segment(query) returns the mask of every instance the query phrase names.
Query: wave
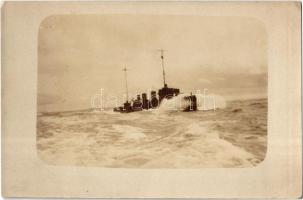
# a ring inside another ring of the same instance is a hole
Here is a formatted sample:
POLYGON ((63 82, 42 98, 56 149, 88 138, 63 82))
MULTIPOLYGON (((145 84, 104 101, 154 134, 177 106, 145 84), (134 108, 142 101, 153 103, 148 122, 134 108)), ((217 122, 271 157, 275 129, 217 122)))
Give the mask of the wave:
POLYGON ((118 124, 112 126, 112 127, 117 133, 122 134, 122 136, 124 139, 137 140, 143 139, 147 136, 143 133, 144 129, 137 127, 126 125, 116 125, 118 124))
MULTIPOLYGON (((161 104, 159 109, 123 114, 115 112, 111 110, 86 112, 53 113, 52 115, 38 115, 37 120, 37 148, 42 159, 53 164, 132 168, 191 168, 214 167, 250 167, 255 166, 265 158, 267 139, 267 109, 262 107, 267 107, 267 101, 242 101, 228 102, 226 109, 220 109, 214 112, 198 112, 188 113, 177 110, 177 112, 164 112, 171 100, 165 100, 166 104, 161 104)), ((217 95, 216 108, 224 108, 226 102, 217 95)), ((180 101, 187 94, 183 94, 172 99, 179 98, 180 101)), ((210 109, 214 106, 210 103, 205 107, 210 109)), ((199 105, 203 108, 203 100, 199 105)))
MULTIPOLYGON (((254 166, 256 162, 254 160, 254 155, 246 151, 242 148, 233 145, 229 142, 225 140, 220 138, 218 133, 210 130, 204 123, 192 123, 187 126, 183 129, 182 133, 176 135, 176 134, 166 138, 167 142, 162 142, 162 144, 157 144, 158 147, 163 145, 163 149, 169 147, 167 143, 173 144, 177 147, 174 151, 162 152, 162 155, 146 163, 144 167, 148 168, 159 167, 174 167, 178 168, 187 167, 247 167, 254 166)), ((170 149, 174 149, 171 146, 170 149)))
MULTIPOLYGON (((226 106, 226 102, 224 98, 222 96, 216 95, 211 94, 206 96, 202 94, 195 94, 197 98, 197 109, 200 110, 215 110, 219 108, 225 108, 226 106)), ((158 109, 160 111, 182 111, 187 108, 191 104, 190 100, 189 100, 184 97, 189 96, 191 95, 189 94, 180 94, 180 95, 173 97, 169 99, 163 99, 158 109)))

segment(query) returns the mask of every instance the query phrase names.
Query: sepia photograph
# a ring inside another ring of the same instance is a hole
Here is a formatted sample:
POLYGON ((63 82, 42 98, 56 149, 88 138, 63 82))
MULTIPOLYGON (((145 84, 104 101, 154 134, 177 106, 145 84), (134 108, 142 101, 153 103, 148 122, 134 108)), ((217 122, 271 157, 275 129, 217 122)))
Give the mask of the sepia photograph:
POLYGON ((2 130, 2 161, 1 165, 2 196, 6 198, 132 198, 189 198, 200 199, 221 198, 241 199, 274 198, 293 199, 302 197, 302 120, 301 19, 302 3, 293 1, 284 2, 224 1, 57 1, 38 2, 12 1, 3 3, 2 10, 1 44, 2 130))
POLYGON ((53 15, 44 19, 39 26, 38 43, 37 124, 36 148, 39 158, 48 165, 88 166, 110 168, 240 168, 255 167, 267 157, 267 33, 262 22, 253 18, 245 17, 219 17, 168 15, 141 15, 121 14, 119 15, 53 15))

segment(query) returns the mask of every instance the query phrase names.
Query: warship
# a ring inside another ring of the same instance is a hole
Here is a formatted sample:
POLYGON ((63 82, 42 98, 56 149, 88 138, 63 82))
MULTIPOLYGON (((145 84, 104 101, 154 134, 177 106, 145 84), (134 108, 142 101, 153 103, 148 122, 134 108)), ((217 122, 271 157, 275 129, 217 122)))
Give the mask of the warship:
MULTIPOLYGON (((126 94, 126 101, 122 106, 116 107, 112 110, 116 112, 127 113, 146 110, 159 108, 164 99, 170 99, 175 97, 179 95, 180 94, 180 90, 181 89, 168 87, 168 86, 165 79, 164 58, 164 50, 162 49, 160 50, 161 54, 161 60, 163 79, 163 86, 162 88, 158 90, 158 97, 156 91, 151 91, 150 95, 150 99, 147 98, 147 93, 138 94, 136 99, 129 100, 128 93, 127 69, 126 67, 123 69, 125 78, 126 94)), ((187 106, 181 111, 188 112, 193 111, 197 111, 197 99, 196 95, 190 94, 191 95, 181 97, 188 103, 187 106)))

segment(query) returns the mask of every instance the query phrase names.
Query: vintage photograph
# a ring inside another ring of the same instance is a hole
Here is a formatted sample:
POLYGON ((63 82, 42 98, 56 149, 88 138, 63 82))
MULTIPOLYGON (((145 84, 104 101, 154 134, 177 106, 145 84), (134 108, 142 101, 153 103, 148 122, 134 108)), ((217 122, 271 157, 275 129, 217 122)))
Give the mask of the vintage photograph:
POLYGON ((36 145, 38 157, 47 165, 68 166, 85 166, 109 168, 244 168, 255 167, 266 158, 267 146, 268 82, 267 33, 263 23, 257 19, 246 17, 172 15, 110 14, 102 14, 81 15, 67 14, 65 15, 52 15, 44 19, 39 27, 38 44, 37 125, 36 145))

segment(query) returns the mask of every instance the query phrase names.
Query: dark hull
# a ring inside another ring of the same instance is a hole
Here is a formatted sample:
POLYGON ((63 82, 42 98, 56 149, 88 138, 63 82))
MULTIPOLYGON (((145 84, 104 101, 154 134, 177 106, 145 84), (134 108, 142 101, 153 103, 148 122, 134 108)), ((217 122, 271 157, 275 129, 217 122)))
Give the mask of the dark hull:
POLYGON ((127 113, 136 112, 144 110, 142 109, 124 109, 114 108, 113 110, 114 112, 127 113))
MULTIPOLYGON (((152 109, 157 109, 157 107, 148 106, 134 107, 129 104, 131 103, 126 102, 123 107, 114 108, 113 110, 114 112, 127 113, 135 112, 152 109)), ((184 112, 188 112, 197 111, 197 97, 194 95, 190 95, 185 97, 184 98, 189 101, 189 105, 182 111, 184 112)), ((167 96, 166 99, 168 99, 172 98, 171 96, 167 96)), ((175 96, 177 96, 176 94, 175 96)))

